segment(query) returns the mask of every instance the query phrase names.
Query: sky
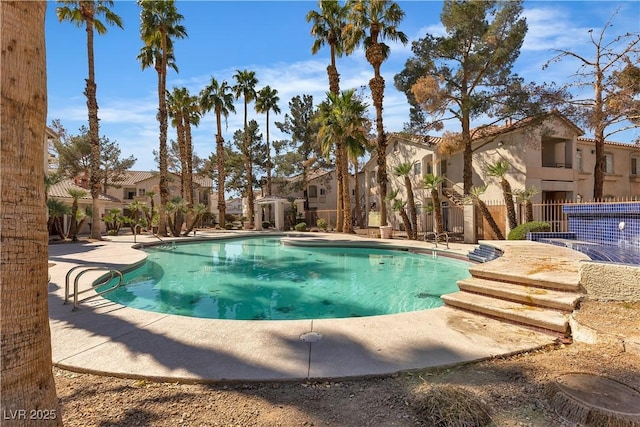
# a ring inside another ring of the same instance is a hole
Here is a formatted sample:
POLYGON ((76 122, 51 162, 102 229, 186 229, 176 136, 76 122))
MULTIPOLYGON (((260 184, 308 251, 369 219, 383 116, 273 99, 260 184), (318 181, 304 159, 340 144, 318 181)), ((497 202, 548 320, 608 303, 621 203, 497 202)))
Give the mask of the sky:
MULTIPOLYGON (((180 72, 168 71, 167 88, 186 87, 192 95, 198 94, 213 78, 234 85, 233 75, 239 70, 255 71, 258 81, 256 91, 267 85, 278 91, 280 115, 270 114, 270 141, 289 138, 279 132, 273 122, 284 120, 289 101, 297 95, 311 94, 316 105, 324 100, 329 87, 326 69, 329 62, 329 50, 325 46, 315 56, 310 52, 313 41, 305 15, 311 10, 318 10, 317 1, 178 1, 176 5, 189 37, 175 42, 175 58, 180 72)), ((157 84, 157 73, 151 67, 143 70, 136 58, 142 46, 139 33, 139 8, 134 1, 115 1, 113 11, 122 18, 124 29, 109 27, 105 35, 95 34, 94 45, 96 82, 101 135, 119 144, 123 158, 133 155, 137 160, 132 170, 158 170, 152 152, 158 149, 159 139, 157 84)), ((593 45, 589 42, 590 28, 597 35, 618 9, 606 33, 607 37, 640 31, 640 1, 525 1, 523 15, 527 20, 528 32, 513 70, 527 81, 564 83, 578 71, 579 63, 566 59, 543 70, 543 65, 554 56, 554 49, 568 50, 593 56, 593 45)), ((87 62, 86 31, 68 22, 59 22, 56 16, 57 2, 48 2, 46 21, 47 74, 48 82, 48 124, 58 118, 70 134, 78 134, 81 126, 88 126, 88 116, 84 91, 88 73, 87 62)), ((391 53, 381 70, 386 83, 383 118, 386 132, 399 132, 408 121, 409 107, 405 94, 396 90, 393 84, 394 76, 403 70, 406 60, 412 56, 411 42, 429 35, 445 35, 440 19, 443 1, 397 1, 406 15, 399 27, 410 39, 407 45, 389 42, 391 53)), ((361 50, 337 60, 341 89, 364 87, 365 102, 371 103, 368 83, 374 73, 361 50)), ((205 159, 215 148, 215 116, 212 111, 203 117, 199 127, 193 129, 194 153, 205 159)), ((243 104, 241 99, 236 102, 236 114, 230 115, 223 133, 225 140, 230 141, 234 132, 243 128, 243 104)), ((250 103, 247 118, 256 120, 265 136, 266 115, 256 113, 250 103)), ((630 143, 638 134, 637 130, 616 134, 611 140, 630 143)), ((169 126, 169 139, 175 139, 175 130, 169 126)), ((372 119, 376 113, 371 107, 369 115, 372 119)), ((453 123, 448 129, 458 131, 453 123)), ((593 136, 585 129, 585 137, 593 136)))

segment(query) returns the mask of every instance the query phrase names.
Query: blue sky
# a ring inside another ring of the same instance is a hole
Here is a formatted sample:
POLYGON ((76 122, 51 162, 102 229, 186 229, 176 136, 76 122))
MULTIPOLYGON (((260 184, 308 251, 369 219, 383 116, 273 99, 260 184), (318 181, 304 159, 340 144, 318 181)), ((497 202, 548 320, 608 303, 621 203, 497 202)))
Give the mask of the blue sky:
MULTIPOLYGON (((179 73, 169 72, 167 82, 168 90, 175 86, 186 87, 195 95, 214 77, 234 85, 233 73, 245 69, 255 71, 259 89, 267 85, 278 90, 282 115, 271 114, 270 140, 285 139, 272 122, 282 121, 293 96, 311 93, 316 104, 322 101, 328 88, 326 69, 330 52, 325 47, 316 55, 311 54, 310 24, 305 21, 306 12, 317 8, 317 1, 177 1, 189 37, 175 43, 175 55, 179 73)), ((123 20, 124 30, 110 26, 106 35, 95 35, 95 62, 100 124, 100 135, 118 143, 124 156, 134 155, 137 159, 134 170, 157 170, 152 153, 158 147, 157 98, 157 75, 154 69, 142 70, 136 58, 142 45, 139 35, 139 8, 134 1, 116 1, 113 9, 123 20)), ((607 36, 640 31, 640 1, 526 1, 524 13, 529 29, 514 70, 528 81, 561 83, 578 70, 578 63, 566 60, 543 71, 541 66, 553 56, 553 49, 567 49, 578 52, 589 47, 589 28, 598 34, 612 14, 619 8, 607 36)), ((67 22, 59 22, 56 16, 57 2, 48 2, 46 22, 48 93, 48 123, 58 118, 71 134, 77 134, 80 127, 88 123, 84 91, 87 72, 86 31, 67 22)), ((408 117, 409 108, 405 95, 393 88, 393 76, 402 70, 407 59, 411 56, 410 44, 391 44, 391 57, 381 66, 386 83, 384 110, 385 129, 390 132, 401 130, 408 117)), ((440 19, 442 1, 398 1, 406 16, 399 28, 413 41, 430 34, 442 35, 440 19)), ((337 67, 341 75, 341 89, 367 86, 373 71, 360 51, 351 56, 338 59, 337 67)), ((207 157, 214 149, 215 117, 210 113, 203 118, 199 127, 193 130, 194 151, 201 157, 207 157)), ((234 131, 242 128, 243 108, 240 99, 236 106, 237 114, 229 116, 225 139, 230 141, 234 131)), ((250 104, 249 119, 256 119, 264 133, 266 116, 257 114, 250 104)), ((622 142, 631 142, 638 131, 621 133, 611 139, 622 142)), ((169 138, 176 137, 170 126, 169 138)), ((368 87, 363 93, 369 97, 368 87)))

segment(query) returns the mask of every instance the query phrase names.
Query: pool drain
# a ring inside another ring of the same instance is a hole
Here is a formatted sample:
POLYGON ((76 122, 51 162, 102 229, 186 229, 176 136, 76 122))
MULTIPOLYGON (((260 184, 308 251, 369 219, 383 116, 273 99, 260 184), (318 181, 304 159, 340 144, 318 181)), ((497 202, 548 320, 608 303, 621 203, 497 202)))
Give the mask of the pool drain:
POLYGON ((311 343, 318 342, 323 338, 322 334, 315 332, 308 332, 300 335, 300 340, 304 342, 311 343))

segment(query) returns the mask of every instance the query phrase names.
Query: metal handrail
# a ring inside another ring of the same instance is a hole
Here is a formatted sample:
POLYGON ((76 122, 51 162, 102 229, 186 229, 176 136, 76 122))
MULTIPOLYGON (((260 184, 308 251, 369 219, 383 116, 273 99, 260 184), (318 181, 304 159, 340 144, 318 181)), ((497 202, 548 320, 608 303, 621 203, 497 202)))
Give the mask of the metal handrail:
MULTIPOLYGON (((64 304, 67 304, 69 297, 69 279, 71 272, 80 268, 86 268, 78 274, 74 280, 74 288, 73 297, 74 301, 72 310, 75 311, 78 309, 78 296, 80 292, 78 290, 78 283, 81 276, 90 271, 108 271, 110 275, 109 279, 92 284, 91 289, 94 289, 112 280, 113 280, 115 273, 120 277, 117 284, 111 287, 81 300, 80 301, 84 301, 109 292, 121 286, 124 281, 122 272, 108 267, 100 266, 96 267, 94 266, 90 267, 84 266, 76 266, 69 270, 66 276, 65 285, 65 299, 64 304)), ((82 292, 88 292, 90 289, 88 289, 82 292)))

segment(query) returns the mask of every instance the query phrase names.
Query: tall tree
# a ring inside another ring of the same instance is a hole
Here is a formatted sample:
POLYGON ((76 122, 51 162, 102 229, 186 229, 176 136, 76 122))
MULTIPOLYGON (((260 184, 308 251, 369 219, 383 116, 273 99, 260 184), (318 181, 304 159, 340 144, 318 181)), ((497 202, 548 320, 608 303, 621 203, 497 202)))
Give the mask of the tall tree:
MULTIPOLYGON (((345 53, 344 44, 342 40, 342 34, 345 27, 349 8, 346 4, 343 6, 336 0, 328 0, 330 1, 318 0, 318 11, 314 10, 307 13, 306 20, 312 24, 311 35, 315 38, 311 50, 314 55, 319 52, 320 48, 325 45, 328 45, 330 52, 330 63, 327 67, 327 71, 329 82, 329 91, 337 96, 340 91, 339 81, 340 79, 336 64, 336 58, 341 56, 345 53)), ((341 232, 343 228, 343 191, 344 185, 342 181, 342 175, 337 174, 338 178, 337 183, 338 189, 337 218, 336 231, 341 232)), ((342 158, 346 155, 342 146, 342 151, 335 151, 336 164, 342 164, 342 158)))
POLYGON ((266 163, 267 196, 271 196, 272 192, 271 183, 271 172, 272 168, 269 125, 270 124, 269 117, 270 111, 272 111, 276 114, 280 114, 281 111, 278 105, 280 99, 277 95, 278 91, 275 89, 271 89, 269 85, 257 92, 255 108, 258 113, 266 113, 266 155, 267 153, 266 163))
POLYGON ((387 176, 386 155, 387 140, 383 122, 383 103, 385 83, 380 71, 382 63, 389 57, 390 48, 383 40, 398 41, 406 45, 408 38, 398 27, 405 15, 397 3, 387 0, 370 1, 366 0, 350 0, 346 3, 349 10, 349 21, 344 33, 346 53, 351 53, 360 45, 364 45, 367 61, 373 66, 374 76, 369 83, 376 114, 376 128, 377 132, 376 155, 378 168, 377 177, 380 191, 381 219, 381 225, 387 225, 386 198, 388 180, 387 176))
MULTIPOLYGON (((46 2, 1 1, 0 6, 0 39, 2 55, 2 72, 0 76, 1 97, 0 160, 0 221, 2 225, 2 244, 0 248, 0 319, 2 359, 0 366, 0 410, 5 414, 34 410, 47 410, 52 419, 47 425, 58 426, 63 424, 52 371, 52 360, 48 305, 48 260, 45 197, 44 151, 47 105, 45 32, 46 2)), ((22 420, 22 426, 34 421, 22 420)))
MULTIPOLYGON (((257 94, 255 88, 259 81, 255 76, 255 72, 247 70, 236 70, 236 74, 232 77, 237 81, 233 88, 236 99, 243 98, 244 108, 244 120, 243 135, 245 139, 243 144, 246 149, 250 149, 251 145, 249 128, 248 127, 248 103, 255 100, 257 94)), ((248 185, 249 190, 246 195, 248 206, 248 212, 250 227, 253 228, 254 224, 254 195, 252 186, 248 185)), ((245 169, 249 182, 252 175, 252 166, 251 156, 245 156, 245 169)))
POLYGON ((285 134, 290 135, 290 139, 277 141, 274 145, 276 155, 275 160, 277 173, 281 176, 291 176, 302 173, 303 177, 301 184, 306 189, 308 174, 313 163, 320 169, 326 169, 330 167, 326 162, 317 139, 319 124, 315 118, 318 110, 313 106, 313 96, 306 94, 293 97, 289 102, 289 113, 285 114, 283 122, 275 122, 276 127, 285 134))
MULTIPOLYGON (((347 150, 343 148, 349 145, 362 145, 366 144, 367 126, 368 120, 365 115, 368 105, 362 102, 355 94, 355 90, 342 91, 339 95, 328 92, 326 101, 320 105, 318 119, 321 126, 318 135, 326 157, 330 152, 335 145, 335 152, 347 150)), ((351 208, 351 193, 349 188, 348 165, 348 160, 346 156, 341 156, 340 161, 336 161, 336 170, 343 183, 343 212, 344 218, 343 233, 354 233, 351 208)))
MULTIPOLYGON (((99 121, 98 117, 97 86, 95 80, 94 49, 94 30, 100 35, 107 33, 107 28, 98 17, 103 16, 106 24, 113 25, 123 28, 121 18, 110 9, 114 5, 112 0, 58 0, 63 6, 57 7, 57 16, 60 21, 68 21, 79 27, 84 25, 87 33, 87 44, 88 76, 84 93, 87 99, 89 134, 91 145, 91 165, 89 178, 92 201, 92 224, 98 224, 100 220, 100 215, 98 207, 101 180, 99 176, 100 154, 99 121)), ((91 234, 91 239, 101 239, 100 227, 92 227, 91 234)))
MULTIPOLYGON (((254 120, 250 120, 246 127, 248 135, 245 135, 245 132, 241 130, 234 132, 233 139, 234 145, 241 154, 244 168, 238 168, 237 159, 235 165, 231 164, 234 170, 231 171, 232 179, 237 189, 241 189, 242 193, 249 199, 248 194, 252 194, 258 182, 255 172, 258 167, 264 166, 266 155, 265 151, 266 147, 262 140, 262 134, 259 133, 259 128, 258 123, 254 120), (241 174, 240 169, 244 169, 241 174)), ((248 212, 253 215, 253 209, 248 212)))
POLYGON ((214 110, 216 121, 216 146, 218 207, 219 217, 218 222, 223 229, 225 225, 226 204, 225 201, 225 158, 224 139, 222 135, 222 117, 225 117, 225 123, 230 113, 235 113, 234 98, 231 88, 226 81, 218 82, 215 78, 211 77, 211 82, 200 92, 200 108, 203 113, 214 110))
MULTIPOLYGON (((407 61, 405 69, 395 77, 396 88, 405 92, 410 103, 415 107, 420 107, 433 117, 430 127, 441 130, 443 121, 453 118, 459 121, 461 126, 461 143, 463 147, 463 176, 464 192, 469 195, 472 185, 472 151, 473 132, 471 126, 472 120, 488 113, 492 114, 496 121, 511 113, 505 110, 505 105, 513 105, 506 100, 516 92, 521 93, 524 89, 521 79, 511 74, 511 68, 517 58, 527 30, 525 18, 520 18, 523 8, 523 0, 505 1, 488 0, 484 1, 445 0, 441 17, 447 36, 439 37, 429 35, 413 43, 412 50, 415 56, 407 61)), ((414 108, 412 118, 416 118, 417 112, 414 108)))
POLYGON ((624 84, 625 76, 630 76, 640 61, 640 33, 630 33, 608 37, 607 31, 612 25, 616 12, 605 24, 600 32, 594 34, 593 30, 589 30, 589 37, 593 50, 590 56, 579 54, 571 50, 556 50, 557 54, 545 65, 568 58, 578 60, 579 70, 573 75, 574 80, 567 85, 581 89, 593 88, 592 96, 578 97, 571 102, 577 108, 578 115, 573 118, 593 132, 595 143, 595 155, 593 199, 601 199, 603 195, 605 164, 604 143, 607 138, 616 133, 638 126, 638 110, 639 102, 637 98, 638 90, 634 91, 624 84), (627 119, 630 123, 624 124, 627 119))
POLYGON ((180 88, 174 87, 172 92, 167 93, 167 102, 168 114, 171 119, 172 124, 176 129, 179 154, 181 167, 181 194, 189 208, 193 206, 193 148, 191 127, 199 125, 200 118, 200 109, 197 97, 190 95, 188 89, 184 87, 180 88))
MULTIPOLYGON (((54 141, 54 149, 58 158, 58 173, 62 176, 70 178, 81 176, 88 177, 91 171, 92 146, 86 127, 82 127, 79 135, 69 135, 58 122, 55 123, 56 129, 61 129, 60 138, 54 141)), ((117 183, 123 179, 124 173, 134 165, 136 158, 132 156, 125 158, 120 157, 121 151, 117 143, 103 136, 100 140, 100 163, 97 175, 105 192, 109 186, 118 187, 117 183)))
MULTIPOLYGON (((173 45, 173 40, 187 37, 186 29, 180 24, 184 17, 177 10, 174 0, 157 1, 153 0, 137 0, 142 9, 140 16, 141 21, 140 28, 141 38, 144 44, 138 57, 143 69, 154 67, 158 76, 158 82, 157 89, 159 106, 157 116, 159 124, 159 189, 161 206, 166 204, 169 200, 167 153, 167 129, 168 125, 166 99, 166 86, 167 68, 171 66, 177 73, 173 45)), ((159 218, 159 232, 161 236, 167 236, 166 223, 166 209, 161 208, 159 218)))

